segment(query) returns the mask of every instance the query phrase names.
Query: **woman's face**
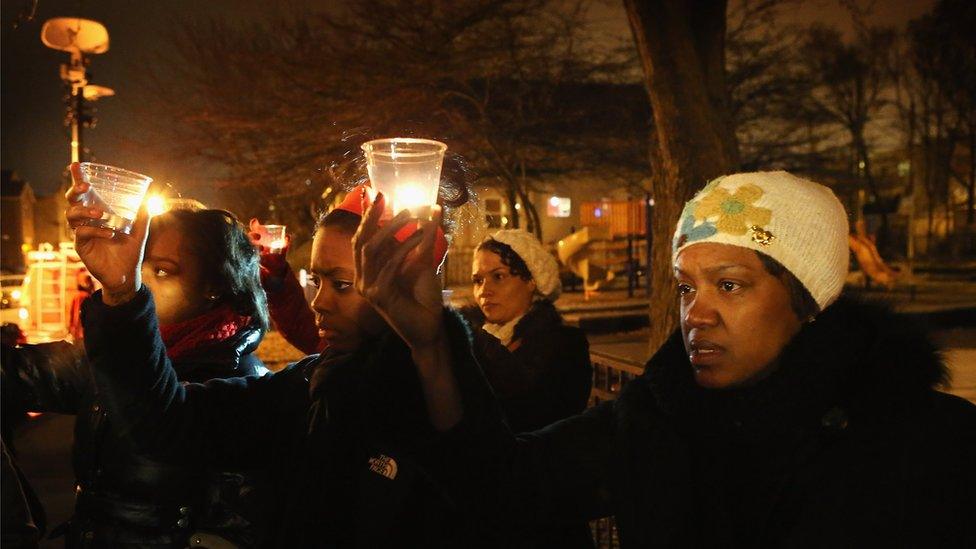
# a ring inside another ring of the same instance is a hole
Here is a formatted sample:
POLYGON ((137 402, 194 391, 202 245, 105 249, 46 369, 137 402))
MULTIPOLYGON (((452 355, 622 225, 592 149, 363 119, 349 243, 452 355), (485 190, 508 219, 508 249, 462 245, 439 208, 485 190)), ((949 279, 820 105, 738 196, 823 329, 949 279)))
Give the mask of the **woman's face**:
POLYGON ((327 343, 330 348, 343 351, 355 351, 368 336, 378 334, 385 324, 380 316, 354 288, 354 256, 351 241, 352 235, 333 227, 318 229, 313 241, 310 281, 317 289, 312 305, 320 335, 327 343))
POLYGON ((529 310, 536 287, 535 282, 512 274, 508 266, 504 265, 499 254, 486 250, 479 250, 474 254, 472 269, 473 294, 488 323, 504 324, 524 314, 529 310))
POLYGON ((801 327, 801 323, 792 308, 788 292, 781 280, 767 272, 755 251, 740 247, 714 243, 702 243, 684 249, 678 256, 675 267, 680 305, 681 325, 684 342, 698 385, 709 388, 726 388, 756 383, 771 372, 780 353, 801 327))
POLYGON ((171 325, 197 317, 211 309, 214 302, 207 298, 211 291, 203 285, 203 272, 199 259, 187 251, 184 236, 175 225, 166 225, 158 228, 153 228, 142 267, 142 281, 153 293, 158 318, 161 325, 171 325))

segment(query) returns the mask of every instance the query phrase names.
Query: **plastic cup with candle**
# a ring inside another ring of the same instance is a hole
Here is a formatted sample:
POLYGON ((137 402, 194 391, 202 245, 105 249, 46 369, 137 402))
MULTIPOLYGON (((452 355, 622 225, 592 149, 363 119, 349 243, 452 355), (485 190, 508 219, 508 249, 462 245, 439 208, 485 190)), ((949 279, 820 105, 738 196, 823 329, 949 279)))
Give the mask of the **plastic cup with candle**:
POLYGON ((148 176, 108 165, 84 162, 80 164, 82 179, 90 185, 90 190, 83 195, 82 202, 85 207, 96 207, 104 211, 102 218, 89 221, 89 225, 108 228, 127 234, 131 232, 132 225, 152 178, 148 176))
POLYGON ((429 217, 431 208, 436 202, 443 159, 447 146, 441 142, 427 139, 409 138, 388 138, 369 141, 363 144, 362 148, 365 153, 370 182, 373 188, 387 197, 388 213, 394 214, 407 208, 413 217, 423 218, 429 217))
POLYGON ((271 253, 282 253, 286 245, 286 226, 282 225, 263 225, 268 234, 267 247, 270 249, 271 253))

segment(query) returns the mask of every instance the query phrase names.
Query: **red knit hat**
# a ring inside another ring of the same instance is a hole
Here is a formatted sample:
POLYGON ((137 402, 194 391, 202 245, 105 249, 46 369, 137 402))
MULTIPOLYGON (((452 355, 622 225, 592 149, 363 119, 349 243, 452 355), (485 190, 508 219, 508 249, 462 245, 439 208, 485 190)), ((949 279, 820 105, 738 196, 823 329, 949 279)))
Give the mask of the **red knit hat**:
MULTIPOLYGON (((336 209, 347 211, 362 218, 365 209, 371 206, 376 194, 368 182, 357 186, 348 193, 343 201, 336 209)), ((434 251, 434 258, 435 268, 439 268, 443 262, 448 249, 448 243, 442 227, 438 226, 435 238, 434 251)), ((408 224, 402 228, 395 234, 395 238, 400 242, 404 241, 417 231, 416 224, 408 224)), ((389 219, 388 215, 384 214, 381 224, 389 219)))

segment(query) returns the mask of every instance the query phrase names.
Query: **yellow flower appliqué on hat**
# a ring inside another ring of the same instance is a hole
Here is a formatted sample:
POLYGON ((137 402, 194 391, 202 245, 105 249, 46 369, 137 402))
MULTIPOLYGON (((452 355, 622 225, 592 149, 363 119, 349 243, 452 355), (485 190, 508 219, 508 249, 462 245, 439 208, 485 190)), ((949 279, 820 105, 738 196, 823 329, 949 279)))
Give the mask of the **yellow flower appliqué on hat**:
POLYGON ((769 223, 773 212, 769 209, 753 205, 763 194, 762 189, 755 185, 748 184, 740 186, 733 194, 721 187, 716 187, 698 202, 693 215, 697 221, 703 221, 718 217, 714 224, 718 232, 736 235, 745 235, 751 227, 763 227, 769 223))

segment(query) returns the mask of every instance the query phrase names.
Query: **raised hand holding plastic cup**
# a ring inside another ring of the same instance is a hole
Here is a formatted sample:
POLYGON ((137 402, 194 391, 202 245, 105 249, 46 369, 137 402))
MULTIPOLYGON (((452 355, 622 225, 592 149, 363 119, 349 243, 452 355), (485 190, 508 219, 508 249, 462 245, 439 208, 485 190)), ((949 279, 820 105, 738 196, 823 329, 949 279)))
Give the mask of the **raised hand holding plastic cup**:
POLYGON ((153 179, 148 176, 113 166, 85 162, 72 166, 72 176, 80 176, 81 180, 88 185, 88 190, 80 195, 82 205, 91 208, 101 210, 102 214, 99 218, 90 220, 87 225, 101 227, 126 234, 131 232, 133 222, 143 201, 149 186, 153 179))

